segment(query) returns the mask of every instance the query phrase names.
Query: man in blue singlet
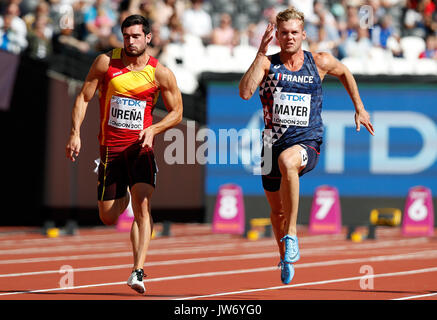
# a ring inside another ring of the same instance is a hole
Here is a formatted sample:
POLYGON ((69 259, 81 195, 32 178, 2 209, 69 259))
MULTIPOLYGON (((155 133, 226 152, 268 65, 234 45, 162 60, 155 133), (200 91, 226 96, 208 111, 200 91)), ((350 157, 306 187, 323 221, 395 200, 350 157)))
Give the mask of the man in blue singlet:
POLYGON ((262 181, 266 196, 271 208, 271 221, 280 254, 281 279, 284 284, 289 284, 294 275, 294 263, 300 259, 296 227, 299 197, 299 177, 313 169, 318 160, 323 133, 323 125, 321 116, 322 102, 322 80, 326 74, 338 77, 347 91, 355 107, 355 116, 356 130, 359 131, 362 124, 373 136, 374 131, 370 118, 361 100, 355 80, 347 67, 327 52, 311 53, 302 49, 302 41, 306 39, 303 14, 291 6, 276 16, 276 30, 275 34, 281 49, 279 53, 270 56, 266 55, 275 30, 275 24, 269 24, 262 39, 256 58, 241 80, 239 85, 240 95, 243 99, 250 99, 258 87, 263 108, 265 127, 263 134, 263 169, 268 168, 267 172, 263 172, 262 181))

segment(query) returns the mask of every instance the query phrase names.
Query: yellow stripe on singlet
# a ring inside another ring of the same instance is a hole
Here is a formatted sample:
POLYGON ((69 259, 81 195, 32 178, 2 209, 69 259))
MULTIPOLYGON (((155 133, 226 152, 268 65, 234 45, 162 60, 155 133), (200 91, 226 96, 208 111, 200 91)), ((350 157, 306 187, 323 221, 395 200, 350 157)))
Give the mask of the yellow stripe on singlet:
POLYGON ((109 148, 107 145, 106 150, 105 161, 103 163, 104 169, 103 186, 101 198, 100 200, 103 201, 104 197, 106 181, 106 171, 108 162, 108 158, 109 148))

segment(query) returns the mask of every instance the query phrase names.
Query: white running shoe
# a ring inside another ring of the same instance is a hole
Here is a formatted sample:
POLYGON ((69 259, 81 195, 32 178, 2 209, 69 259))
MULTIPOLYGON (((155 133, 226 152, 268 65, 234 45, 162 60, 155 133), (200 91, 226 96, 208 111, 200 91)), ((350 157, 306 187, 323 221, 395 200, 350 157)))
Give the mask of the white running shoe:
POLYGON ((139 293, 142 294, 146 291, 143 281, 144 273, 143 269, 135 269, 131 274, 126 284, 139 293))

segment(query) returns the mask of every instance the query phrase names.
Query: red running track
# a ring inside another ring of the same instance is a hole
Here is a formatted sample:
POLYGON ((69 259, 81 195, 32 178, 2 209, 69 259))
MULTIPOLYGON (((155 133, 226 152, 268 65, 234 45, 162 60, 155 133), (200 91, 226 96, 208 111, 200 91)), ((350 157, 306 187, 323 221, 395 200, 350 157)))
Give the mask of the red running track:
POLYGON ((346 230, 337 235, 309 235, 305 226, 297 227, 302 260, 295 264, 295 277, 290 285, 283 285, 280 280, 279 261, 276 244, 273 238, 263 238, 253 242, 236 235, 212 234, 210 224, 173 224, 171 237, 158 237, 152 240, 145 267, 147 293, 141 296, 125 285, 132 266, 132 255, 128 233, 119 233, 113 228, 104 227, 80 229, 78 235, 49 238, 26 229, 0 228, 0 300, 206 300, 390 300, 394 299, 417 300, 437 300, 437 237, 401 237, 399 228, 377 228, 375 240, 366 240, 356 243, 345 239, 346 230))

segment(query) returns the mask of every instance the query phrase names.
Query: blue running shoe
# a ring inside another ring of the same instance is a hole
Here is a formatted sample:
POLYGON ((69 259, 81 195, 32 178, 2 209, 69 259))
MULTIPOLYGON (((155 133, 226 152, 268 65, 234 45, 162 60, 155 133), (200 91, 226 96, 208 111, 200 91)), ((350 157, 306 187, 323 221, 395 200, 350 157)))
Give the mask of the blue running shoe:
POLYGON ((279 241, 285 241, 285 249, 284 262, 293 263, 297 262, 300 258, 300 256, 297 236, 294 236, 286 235, 279 241))
POLYGON ((293 264, 285 262, 283 259, 281 259, 279 265, 278 263, 278 267, 281 267, 281 279, 282 283, 287 284, 289 284, 293 278, 295 273, 293 264))

